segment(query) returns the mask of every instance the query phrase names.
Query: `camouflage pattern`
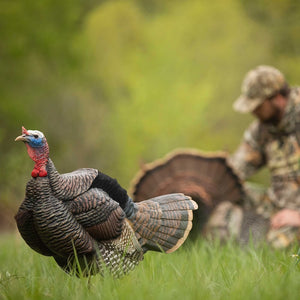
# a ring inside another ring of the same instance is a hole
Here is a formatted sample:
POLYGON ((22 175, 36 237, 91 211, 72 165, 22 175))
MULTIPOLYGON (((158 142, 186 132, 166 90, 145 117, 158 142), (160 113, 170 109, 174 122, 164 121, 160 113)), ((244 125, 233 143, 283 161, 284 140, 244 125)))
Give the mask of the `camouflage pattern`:
POLYGON ((242 224, 243 216, 243 211, 241 207, 232 203, 227 201, 221 203, 215 208, 210 217, 205 227, 204 231, 204 235, 209 238, 216 239, 216 238, 223 242, 227 241, 229 239, 236 239, 240 236, 242 224))
POLYGON ((285 113, 280 123, 276 126, 269 124, 263 124, 256 119, 245 132, 244 139, 235 153, 229 159, 229 163, 243 180, 248 178, 262 167, 267 166, 271 175, 271 186, 267 192, 269 198, 273 205, 279 209, 282 208, 296 209, 300 211, 300 191, 299 187, 300 181, 300 140, 298 135, 300 134, 300 88, 293 88, 291 91, 285 113))
POLYGON ((244 113, 252 112, 265 100, 272 97, 274 95, 283 87, 287 84, 282 73, 278 70, 272 67, 262 65, 252 70, 247 73, 243 82, 242 87, 241 95, 236 101, 233 106, 235 110, 244 113))
MULTIPOLYGON (((243 180, 248 178, 262 167, 267 166, 270 172, 271 178, 271 182, 270 187, 266 190, 258 189, 248 184, 245 185, 247 196, 245 200, 245 208, 255 209, 256 213, 268 219, 281 209, 286 208, 296 210, 300 212, 300 190, 299 186, 300 182, 300 88, 293 88, 290 93, 287 106, 282 120, 277 126, 262 123, 257 120, 254 121, 245 132, 244 139, 235 153, 229 159, 229 163, 243 180)), ((270 230, 267 236, 268 241, 275 247, 280 248, 287 247, 294 239, 299 237, 299 228, 285 227, 278 230, 270 230)))
POLYGON ((204 233, 206 237, 213 239, 217 239, 223 242, 230 240, 239 242, 239 244, 244 245, 248 243, 250 239, 256 244, 265 240, 265 238, 269 229, 269 221, 265 218, 250 209, 247 209, 241 206, 228 201, 224 201, 215 208, 210 217, 205 227, 204 233))

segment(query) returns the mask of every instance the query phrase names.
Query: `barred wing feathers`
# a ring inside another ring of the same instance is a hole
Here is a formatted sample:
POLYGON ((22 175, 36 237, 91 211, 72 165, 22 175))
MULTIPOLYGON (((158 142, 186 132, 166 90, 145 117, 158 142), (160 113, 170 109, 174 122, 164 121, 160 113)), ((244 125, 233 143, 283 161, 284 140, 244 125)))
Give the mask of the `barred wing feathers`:
POLYGON ((121 235, 125 218, 125 214, 117 202, 112 199, 104 192, 99 189, 91 189, 68 203, 68 207, 76 219, 95 240, 99 241, 113 239, 121 235))
POLYGON ((71 200, 85 192, 88 191, 98 174, 98 170, 90 168, 84 168, 68 173, 60 174, 56 169, 50 157, 47 166, 48 175, 51 188, 55 196, 59 199, 63 201, 71 200))

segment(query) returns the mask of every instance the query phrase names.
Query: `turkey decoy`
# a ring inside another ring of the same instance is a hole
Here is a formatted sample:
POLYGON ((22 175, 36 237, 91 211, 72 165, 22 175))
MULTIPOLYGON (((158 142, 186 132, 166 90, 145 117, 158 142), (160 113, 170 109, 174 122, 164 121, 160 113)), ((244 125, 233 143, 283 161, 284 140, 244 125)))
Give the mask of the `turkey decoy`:
POLYGON ((194 212, 193 229, 189 236, 196 237, 200 235, 206 236, 209 233, 211 226, 224 227, 222 230, 231 225, 230 219, 232 211, 238 209, 241 215, 241 221, 235 231, 238 231, 237 241, 241 244, 247 243, 250 237, 255 241, 259 241, 265 238, 266 233, 268 229, 268 222, 255 212, 249 209, 242 209, 240 205, 242 204, 246 196, 246 192, 243 183, 236 174, 228 162, 227 155, 225 152, 202 152, 195 149, 176 149, 165 156, 164 158, 156 160, 143 166, 132 181, 130 189, 134 201, 138 202, 146 198, 156 197, 163 194, 174 193, 183 193, 191 197, 197 202, 199 209, 194 212))
POLYGON ((143 166, 132 181, 130 191, 135 202, 141 201, 142 199, 155 197, 160 195, 179 192, 188 195, 198 203, 199 209, 194 213, 193 226, 193 234, 200 233, 212 211, 218 204, 224 201, 228 201, 236 203, 242 199, 243 193, 242 183, 227 163, 225 153, 221 152, 215 153, 207 153, 201 152, 195 149, 176 149, 165 156, 164 158, 156 160, 143 166))
POLYGON ((180 193, 165 195, 136 203, 127 195, 127 191, 120 186, 117 181, 95 169, 87 168, 64 174, 59 174, 49 156, 49 149, 47 141, 43 133, 36 130, 27 130, 22 126, 22 134, 14 140, 24 142, 30 157, 35 163, 34 169, 31 173, 32 178, 27 182, 25 197, 15 217, 19 232, 28 245, 34 250, 43 255, 53 256, 58 265, 66 271, 84 275, 102 273, 108 269, 114 277, 122 276, 135 267, 143 258, 144 253, 150 250, 171 253, 180 247, 186 239, 192 227, 193 210, 197 210, 197 205, 190 197, 180 193))
POLYGON ((199 209, 194 212, 193 227, 192 231, 189 236, 196 237, 201 236, 211 236, 215 234, 212 230, 216 230, 216 237, 219 238, 221 231, 231 231, 232 223, 239 228, 234 228, 233 232, 238 234, 235 237, 237 242, 243 245, 248 243, 250 236, 253 242, 259 242, 265 239, 269 226, 269 222, 250 208, 244 209, 242 204, 248 196, 243 183, 236 174, 228 162, 227 155, 225 152, 204 152, 193 149, 176 149, 168 154, 163 158, 154 161, 143 166, 132 181, 130 191, 133 196, 133 200, 137 202, 143 199, 170 193, 183 193, 191 197, 197 202, 199 209), (233 212, 238 210, 239 222, 235 221, 237 214, 233 212))

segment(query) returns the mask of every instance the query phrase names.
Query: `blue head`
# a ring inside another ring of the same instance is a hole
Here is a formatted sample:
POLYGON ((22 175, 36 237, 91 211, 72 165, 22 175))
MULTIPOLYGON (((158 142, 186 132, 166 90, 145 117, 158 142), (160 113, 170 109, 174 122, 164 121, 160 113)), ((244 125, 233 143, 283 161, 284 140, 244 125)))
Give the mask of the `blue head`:
POLYGON ((42 147, 44 146, 46 141, 44 136, 42 132, 35 130, 28 130, 28 133, 31 134, 27 136, 27 141, 29 146, 33 148, 37 148, 42 147))

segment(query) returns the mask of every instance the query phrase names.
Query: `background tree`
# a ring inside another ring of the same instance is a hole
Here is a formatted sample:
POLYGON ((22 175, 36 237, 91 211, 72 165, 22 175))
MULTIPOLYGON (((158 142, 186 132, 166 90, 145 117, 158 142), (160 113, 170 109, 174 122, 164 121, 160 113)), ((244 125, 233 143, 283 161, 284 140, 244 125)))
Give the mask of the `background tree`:
MULTIPOLYGON (((300 82, 298 29, 299 25, 299 4, 294 1, 260 1, 230 0, 225 3, 213 1, 146 1, 142 0, 108 1, 93 0, 85 1, 64 1, 50 0, 42 1, 0 1, 0 32, 2 41, 0 45, 0 203, 0 212, 7 206, 14 212, 14 207, 24 196, 24 188, 32 166, 24 150, 14 144, 14 138, 19 135, 21 126, 31 129, 39 129, 47 134, 51 155, 62 173, 81 167, 95 167, 117 178, 123 186, 127 188, 141 161, 148 162, 162 156, 176 147, 191 147, 210 151, 220 150, 233 151, 239 142, 243 131, 252 118, 232 112, 232 103, 239 96, 242 79, 249 69, 259 64, 270 64, 282 70, 292 84, 300 82)), ((264 176, 257 176, 254 180, 266 183, 264 176)))

